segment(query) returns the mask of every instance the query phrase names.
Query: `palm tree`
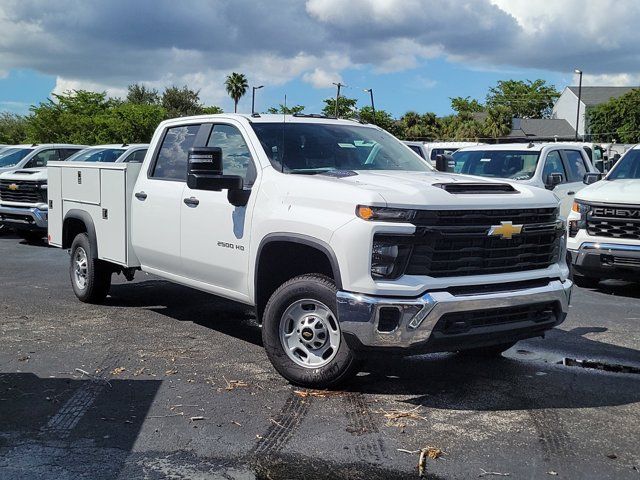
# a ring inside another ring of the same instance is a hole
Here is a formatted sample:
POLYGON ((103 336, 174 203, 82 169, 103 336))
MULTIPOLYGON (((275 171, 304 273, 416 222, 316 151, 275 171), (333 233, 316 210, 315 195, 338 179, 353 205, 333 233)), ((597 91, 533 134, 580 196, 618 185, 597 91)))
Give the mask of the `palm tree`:
POLYGON ((226 77, 225 84, 226 90, 229 95, 234 101, 234 112, 237 113, 237 106, 239 101, 241 97, 245 95, 248 89, 248 83, 247 79, 245 75, 240 73, 233 72, 226 77))

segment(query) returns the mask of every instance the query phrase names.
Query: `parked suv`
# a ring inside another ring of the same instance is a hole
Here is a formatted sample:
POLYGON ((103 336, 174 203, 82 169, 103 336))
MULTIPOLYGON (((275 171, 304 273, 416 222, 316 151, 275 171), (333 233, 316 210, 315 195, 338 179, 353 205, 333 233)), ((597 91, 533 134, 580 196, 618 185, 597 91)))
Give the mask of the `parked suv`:
POLYGON ((56 162, 49 166, 49 244, 70 250, 70 282, 76 296, 83 302, 100 303, 108 296, 113 272, 131 280, 138 269, 165 279, 253 306, 262 328, 263 344, 274 367, 292 383, 323 388, 346 379, 358 371, 359 360, 374 351, 410 354, 439 351, 464 351, 478 355, 498 355, 521 339, 539 336, 565 320, 572 286, 566 261, 565 225, 558 217, 558 199, 550 192, 521 184, 440 173, 379 127, 346 120, 300 116, 223 114, 171 119, 159 124, 143 164, 122 163, 56 162))
POLYGON ((512 144, 486 145, 462 148, 452 155, 455 164, 454 171, 458 173, 492 178, 513 180, 528 185, 552 190, 560 199, 560 214, 565 220, 570 212, 575 193, 584 187, 583 178, 586 173, 597 173, 584 150, 577 145, 554 143, 531 144, 512 144))
MULTIPOLYGON (((640 146, 636 146, 625 154, 612 169, 603 180, 591 184, 577 194, 568 221, 568 245, 575 282, 582 287, 595 286, 601 279, 612 278, 640 281, 640 146)), ((600 175, 589 174, 585 178, 585 183, 590 183, 598 179, 600 175)))
POLYGON ((0 174, 0 229, 13 229, 20 236, 30 241, 38 240, 47 234, 47 162, 64 160, 87 147, 82 145, 52 144, 44 145, 20 145, 8 148, 0 153, 0 166, 4 172, 0 174))

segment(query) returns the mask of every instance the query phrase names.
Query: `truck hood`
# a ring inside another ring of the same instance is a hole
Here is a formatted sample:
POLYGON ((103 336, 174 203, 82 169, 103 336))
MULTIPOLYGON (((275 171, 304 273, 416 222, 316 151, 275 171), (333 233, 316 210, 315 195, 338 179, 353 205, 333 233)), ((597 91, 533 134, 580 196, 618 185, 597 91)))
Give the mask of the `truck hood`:
POLYGON ((15 170, 5 173, 0 174, 0 180, 16 180, 39 181, 46 181, 48 177, 47 176, 47 167, 43 168, 37 168, 21 169, 15 170))
POLYGON ((516 208, 520 207, 529 208, 556 207, 560 201, 551 191, 514 182, 438 172, 417 172, 373 171, 371 172, 360 172, 356 175, 339 178, 334 178, 319 174, 317 177, 329 178, 333 181, 347 183, 380 195, 390 207, 415 208, 425 207, 446 209, 467 208, 516 208), (513 193, 501 193, 489 192, 467 194, 463 193, 452 193, 441 187, 447 184, 469 184, 469 183, 485 185, 496 184, 509 184, 517 191, 513 193))
POLYGON ((583 200, 587 202, 597 202, 617 204, 631 204, 636 205, 640 204, 640 179, 620 179, 618 180, 601 180, 582 189, 576 194, 576 199, 583 200))

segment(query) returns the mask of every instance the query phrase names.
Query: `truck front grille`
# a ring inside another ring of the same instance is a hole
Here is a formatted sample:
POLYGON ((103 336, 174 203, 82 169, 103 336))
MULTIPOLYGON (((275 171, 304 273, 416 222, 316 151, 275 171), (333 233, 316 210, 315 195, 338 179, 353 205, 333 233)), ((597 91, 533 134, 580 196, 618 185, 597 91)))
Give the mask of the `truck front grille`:
POLYGON ((593 205, 590 211, 587 215, 587 231, 589 235, 603 237, 627 239, 640 239, 640 206, 636 207, 627 207, 603 206, 593 205))
POLYGON ((7 202, 36 203, 47 203, 47 191, 40 188, 41 183, 31 181, 17 180, 0 180, 0 200, 7 202))
POLYGON ((375 240, 379 242, 403 245, 405 249, 410 249, 403 272, 409 275, 421 275, 435 277, 446 277, 496 274, 548 268, 558 261, 561 248, 560 237, 565 233, 562 224, 557 223, 557 210, 553 208, 542 209, 504 210, 479 210, 455 212, 444 211, 420 212, 415 219, 417 226, 415 235, 407 236, 377 234, 375 240), (492 227, 501 226, 505 221, 517 226, 522 225, 522 231, 509 238, 488 235, 492 227))

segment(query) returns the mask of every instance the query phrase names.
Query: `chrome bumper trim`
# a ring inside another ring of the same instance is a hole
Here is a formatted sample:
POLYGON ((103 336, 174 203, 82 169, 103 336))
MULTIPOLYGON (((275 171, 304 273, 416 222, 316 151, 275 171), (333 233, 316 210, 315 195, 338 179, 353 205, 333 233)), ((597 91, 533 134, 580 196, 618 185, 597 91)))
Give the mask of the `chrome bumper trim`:
POLYGON ((34 225, 43 229, 48 229, 48 211, 39 209, 34 207, 18 207, 0 206, 0 223, 11 225, 34 225), (21 220, 10 218, 5 220, 4 215, 16 215, 33 218, 33 223, 26 220, 21 220))
POLYGON ((339 323, 343 332, 355 336, 365 347, 395 347, 408 348, 427 341, 440 318, 447 313, 465 311, 485 310, 504 307, 519 306, 555 301, 559 302, 563 315, 568 312, 573 282, 569 281, 551 280, 547 286, 494 293, 455 296, 445 291, 426 293, 420 297, 411 299, 379 297, 342 291, 337 292, 337 306, 339 323), (391 332, 380 332, 378 328, 379 312, 382 307, 395 307, 401 311, 399 326, 391 332))
POLYGON ((594 250, 600 253, 607 253, 619 251, 620 252, 640 252, 640 246, 632 245, 619 244, 607 243, 603 243, 585 242, 580 246, 579 250, 594 250))

